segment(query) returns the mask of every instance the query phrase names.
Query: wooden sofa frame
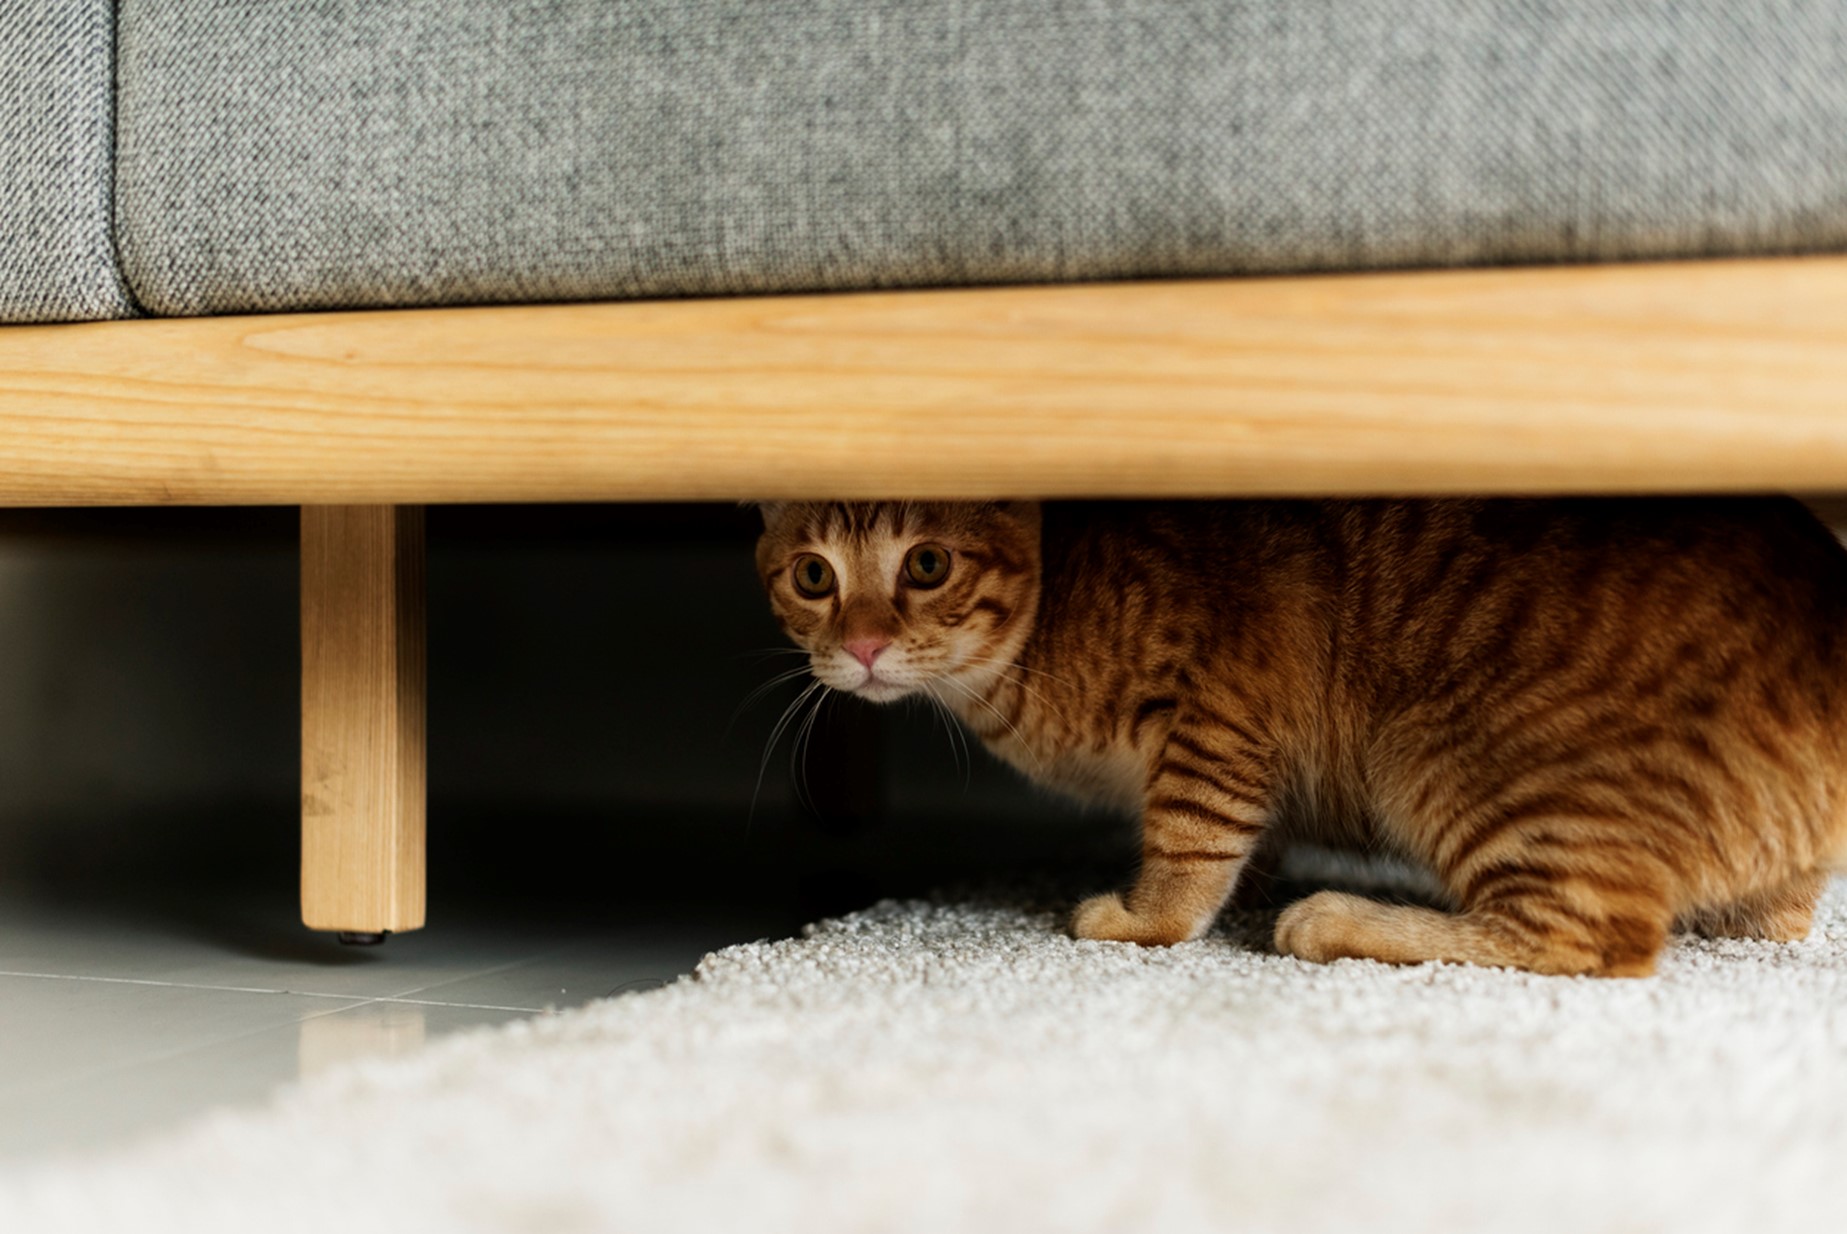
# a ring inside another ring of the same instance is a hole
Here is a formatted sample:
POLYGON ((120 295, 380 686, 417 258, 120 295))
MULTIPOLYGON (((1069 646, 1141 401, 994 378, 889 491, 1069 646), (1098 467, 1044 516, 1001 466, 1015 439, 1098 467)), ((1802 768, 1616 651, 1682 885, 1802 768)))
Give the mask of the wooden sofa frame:
POLYGON ((301 505, 303 914, 307 925, 365 942, 424 924, 423 506, 432 503, 912 496, 921 498, 1847 489, 1847 257, 1770 260, 261 316, 9 328, 0 332, 0 505, 301 505))

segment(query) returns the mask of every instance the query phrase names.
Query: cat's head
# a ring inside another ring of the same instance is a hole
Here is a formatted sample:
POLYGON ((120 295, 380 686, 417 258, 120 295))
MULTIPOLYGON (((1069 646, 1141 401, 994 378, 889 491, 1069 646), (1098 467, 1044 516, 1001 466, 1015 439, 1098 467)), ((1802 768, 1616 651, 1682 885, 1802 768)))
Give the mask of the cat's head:
POLYGON ((1029 631, 1038 602, 1040 517, 1037 503, 880 502, 876 503, 772 503, 762 506, 766 527, 757 547, 757 564, 774 613, 793 641, 809 653, 813 675, 825 685, 878 703, 930 691, 946 696, 999 672, 1029 631))

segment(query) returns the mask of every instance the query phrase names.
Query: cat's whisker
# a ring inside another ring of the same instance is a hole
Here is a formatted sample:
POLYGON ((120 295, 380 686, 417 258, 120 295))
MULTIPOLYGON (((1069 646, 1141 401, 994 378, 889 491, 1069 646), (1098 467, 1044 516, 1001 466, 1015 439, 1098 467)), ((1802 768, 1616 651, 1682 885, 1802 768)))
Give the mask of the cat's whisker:
POLYGON ((965 780, 972 774, 973 757, 966 730, 951 708, 944 701, 943 705, 947 720, 961 743, 964 752, 965 780))
POLYGON ((930 701, 933 710, 939 717, 951 746, 952 754, 964 776, 964 790, 966 791, 972 778, 973 757, 960 724, 942 701, 932 695, 930 701))
MULTIPOLYGON (((907 707, 920 700, 928 705, 933 701, 926 685, 916 693, 907 697, 906 701, 907 707)), ((933 730, 941 728, 943 722, 940 712, 933 706, 926 706, 933 721, 933 730)), ((959 773, 961 769, 959 752, 951 741, 952 760, 955 770, 959 773)))
MULTIPOLYGON (((1046 712, 1060 719, 1064 719, 1063 710, 1053 705, 1049 698, 1027 682, 1009 677, 1007 681, 1035 700, 1046 712)), ((1013 662, 997 658, 984 659, 976 658, 964 662, 970 664, 988 664, 999 665, 1004 669, 1019 669, 1023 671, 1035 671, 1013 662)), ((1059 681, 1065 681, 1048 673, 1043 675, 1059 681)))
POLYGON ((919 696, 927 701, 933 714, 946 730, 956 768, 964 774, 964 791, 966 792, 972 780, 972 755, 959 722, 940 697, 926 686, 919 696))
POLYGON ((741 703, 739 710, 749 706, 774 688, 792 679, 808 674, 811 666, 804 664, 795 668, 778 672, 769 679, 752 690, 741 703))
POLYGON ((751 691, 734 710, 728 720, 724 736, 729 737, 737 722, 746 710, 775 689, 789 681, 802 677, 809 672, 809 666, 805 664, 801 667, 780 672, 751 691))
POLYGON ((754 820, 754 814, 769 764, 779 741, 797 715, 800 707, 818 690, 826 688, 818 679, 804 689, 785 709, 772 730, 760 761, 759 772, 753 792, 747 823, 754 820))
MULTIPOLYGON (((1068 679, 1045 671, 1031 668, 1002 658, 970 658, 965 664, 999 666, 1004 670, 1016 670, 1038 674, 1075 689, 1077 685, 1068 679)), ((1054 706, 1046 695, 1025 681, 1009 678, 1009 682, 1017 687, 1034 699, 1053 716, 1064 719, 1062 709, 1054 706)))
POLYGON ((1051 680, 1078 689, 1077 683, 1066 677, 1041 669, 1027 666, 1003 657, 971 657, 964 663, 984 665, 997 665, 1046 677, 1051 680))
POLYGON ((1025 682, 1009 678, 1009 683, 1015 686, 1034 699, 1047 711, 1053 715, 1063 719, 1061 710, 1053 705, 1047 697, 1041 692, 1025 682))
POLYGON ((791 751, 791 773, 799 801, 812 812, 819 814, 807 781, 807 754, 812 742, 812 736, 823 707, 835 692, 825 685, 796 732, 791 751))
POLYGON ((1025 739, 1016 726, 994 705, 975 691, 950 677, 944 677, 939 679, 955 687, 968 697, 987 709, 1011 734, 1019 744, 1034 760, 1035 764, 1043 770, 1043 760, 1025 739))

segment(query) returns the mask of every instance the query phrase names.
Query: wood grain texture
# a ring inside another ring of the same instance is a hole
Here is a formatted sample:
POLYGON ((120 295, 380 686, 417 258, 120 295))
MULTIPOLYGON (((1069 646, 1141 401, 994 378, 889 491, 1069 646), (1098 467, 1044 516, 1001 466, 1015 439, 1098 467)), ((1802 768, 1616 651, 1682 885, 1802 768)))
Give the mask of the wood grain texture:
POLYGON ((425 652, 424 512, 420 508, 381 506, 305 507, 302 512, 302 895, 304 923, 315 929, 373 933, 409 930, 423 926, 425 913, 425 652))
POLYGON ((1847 487, 1847 258, 1340 276, 148 321, 0 329, 0 505, 406 503, 682 499, 1686 490, 1847 487))

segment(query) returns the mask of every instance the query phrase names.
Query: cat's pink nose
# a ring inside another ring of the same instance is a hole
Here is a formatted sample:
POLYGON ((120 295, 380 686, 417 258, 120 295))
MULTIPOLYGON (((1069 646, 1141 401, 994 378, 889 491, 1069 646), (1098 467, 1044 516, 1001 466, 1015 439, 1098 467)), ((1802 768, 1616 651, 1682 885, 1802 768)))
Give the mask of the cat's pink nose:
POLYGON ((873 638, 850 640, 844 643, 845 650, 863 665, 870 670, 878 656, 889 646, 889 640, 873 638))

